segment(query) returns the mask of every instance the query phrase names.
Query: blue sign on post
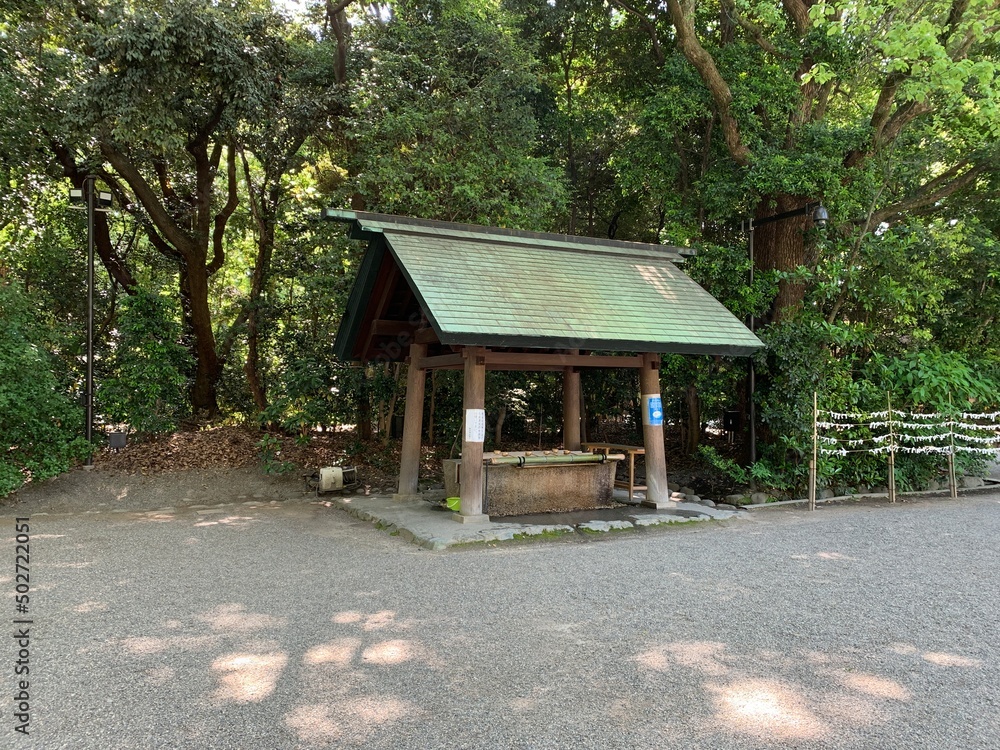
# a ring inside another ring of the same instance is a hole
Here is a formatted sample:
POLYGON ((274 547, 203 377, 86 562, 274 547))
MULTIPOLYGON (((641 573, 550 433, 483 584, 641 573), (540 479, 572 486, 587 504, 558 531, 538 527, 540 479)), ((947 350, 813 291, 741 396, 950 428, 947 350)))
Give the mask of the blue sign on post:
POLYGON ((657 395, 643 395, 644 406, 643 415, 643 424, 651 426, 661 426, 663 423, 663 413, 661 396, 657 395))

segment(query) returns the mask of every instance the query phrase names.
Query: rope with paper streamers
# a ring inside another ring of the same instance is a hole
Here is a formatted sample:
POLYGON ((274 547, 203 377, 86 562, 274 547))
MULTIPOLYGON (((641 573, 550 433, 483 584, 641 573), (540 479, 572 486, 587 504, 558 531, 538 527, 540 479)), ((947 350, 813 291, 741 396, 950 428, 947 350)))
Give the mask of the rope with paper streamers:
POLYGON ((1000 456, 1000 412, 984 413, 963 412, 952 417, 939 413, 906 412, 894 410, 866 413, 842 413, 817 409, 817 430, 834 430, 840 437, 822 433, 817 436, 820 454, 845 456, 851 453, 863 453, 880 454, 892 451, 916 454, 935 453, 945 455, 960 453, 1000 456), (870 433, 863 435, 850 434, 856 431, 870 433))
POLYGON ((895 501, 895 457, 896 453, 941 455, 947 457, 951 497, 957 497, 957 481, 955 471, 955 456, 961 453, 1000 458, 1000 412, 910 412, 892 408, 891 394, 887 394, 887 410, 871 412, 840 412, 818 409, 818 395, 814 394, 813 417, 813 459, 810 466, 810 509, 814 509, 819 456, 845 456, 864 453, 873 455, 886 454, 888 458, 890 503, 895 501))

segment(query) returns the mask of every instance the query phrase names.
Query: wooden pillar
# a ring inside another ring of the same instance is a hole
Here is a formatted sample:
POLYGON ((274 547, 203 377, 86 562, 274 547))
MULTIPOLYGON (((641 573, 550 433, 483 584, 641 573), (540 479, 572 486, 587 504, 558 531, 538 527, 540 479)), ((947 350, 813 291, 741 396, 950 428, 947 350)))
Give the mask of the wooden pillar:
POLYGON ((464 347, 463 433, 460 484, 460 513, 453 516, 455 520, 465 523, 489 522, 489 517, 483 513, 483 441, 485 433, 485 416, 483 412, 485 401, 485 350, 481 347, 464 347))
POLYGON ((657 508, 670 507, 670 493, 667 483, 663 425, 663 411, 661 398, 659 377, 660 355, 646 352, 643 356, 643 365, 639 371, 640 399, 640 407, 642 411, 643 435, 645 454, 646 476, 646 499, 642 505, 657 508))
POLYGON ((568 450, 578 451, 581 447, 581 380, 580 371, 571 367, 565 367, 563 373, 563 447, 568 450))
POLYGON ((427 348, 425 344, 412 343, 410 347, 410 360, 408 368, 403 430, 398 488, 394 500, 410 500, 419 494, 418 483, 426 370, 419 366, 421 360, 425 357, 427 348))

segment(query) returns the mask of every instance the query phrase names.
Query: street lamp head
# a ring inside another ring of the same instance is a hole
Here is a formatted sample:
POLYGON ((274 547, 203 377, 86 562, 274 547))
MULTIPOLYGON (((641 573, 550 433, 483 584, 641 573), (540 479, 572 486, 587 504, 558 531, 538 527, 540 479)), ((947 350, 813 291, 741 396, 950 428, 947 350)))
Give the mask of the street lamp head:
MULTIPOLYGON (((105 212, 113 205, 113 196, 111 192, 94 190, 93 194, 94 206, 94 210, 105 212)), ((85 182, 84 188, 71 188, 69 191, 69 201, 71 205, 83 208, 87 207, 87 187, 85 182)))
POLYGON ((829 220, 829 214, 826 208, 822 204, 818 204, 813 212, 812 217, 814 225, 819 228, 825 228, 829 220))

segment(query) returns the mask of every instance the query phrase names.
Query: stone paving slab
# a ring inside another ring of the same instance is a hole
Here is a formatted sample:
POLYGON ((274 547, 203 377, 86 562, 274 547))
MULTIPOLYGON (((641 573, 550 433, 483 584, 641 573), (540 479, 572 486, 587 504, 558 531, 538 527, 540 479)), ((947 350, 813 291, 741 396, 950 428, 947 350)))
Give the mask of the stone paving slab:
POLYGON ((657 510, 632 506, 573 513, 554 513, 495 520, 476 524, 462 524, 455 521, 452 512, 425 500, 395 500, 390 496, 344 496, 332 495, 324 499, 360 520, 365 521, 426 549, 441 550, 458 545, 511 540, 536 536, 552 536, 579 532, 598 533, 695 521, 722 520, 747 517, 747 513, 714 508, 695 503, 679 502, 669 509, 657 510))

